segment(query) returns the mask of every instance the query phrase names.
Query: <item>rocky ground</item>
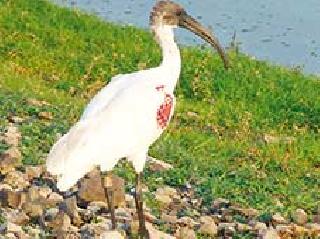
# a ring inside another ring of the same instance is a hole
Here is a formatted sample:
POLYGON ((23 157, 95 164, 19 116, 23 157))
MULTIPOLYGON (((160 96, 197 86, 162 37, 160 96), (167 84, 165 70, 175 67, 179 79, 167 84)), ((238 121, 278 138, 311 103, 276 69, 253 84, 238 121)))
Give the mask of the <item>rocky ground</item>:
MULTIPOLYGON (((19 145, 21 137, 17 124, 20 119, 12 117, 5 132, 0 139, 10 148, 0 154, 0 238, 108 238, 112 239, 123 238, 137 238, 138 223, 135 208, 133 193, 125 193, 125 181, 117 176, 113 176, 112 180, 115 193, 116 212, 118 231, 111 231, 111 223, 103 187, 101 180, 100 172, 96 169, 91 172, 67 193, 62 194, 55 188, 55 179, 45 171, 45 166, 22 166, 19 145)), ((145 208, 149 231, 152 239, 169 238, 187 239, 198 238, 267 238, 320 238, 320 212, 316 215, 307 215, 305 211, 301 209, 295 211, 290 220, 278 213, 263 221, 259 215, 259 211, 251 208, 243 208, 224 199, 219 198, 214 200, 211 206, 203 205, 201 199, 196 196, 192 185, 186 185, 182 188, 161 187, 152 193, 157 206, 157 210, 145 208)), ((155 159, 150 159, 148 165, 152 171, 168 170, 171 166, 155 159)), ((44 113, 41 117, 51 117, 44 113)), ((111 179, 105 178, 104 182, 111 179)))

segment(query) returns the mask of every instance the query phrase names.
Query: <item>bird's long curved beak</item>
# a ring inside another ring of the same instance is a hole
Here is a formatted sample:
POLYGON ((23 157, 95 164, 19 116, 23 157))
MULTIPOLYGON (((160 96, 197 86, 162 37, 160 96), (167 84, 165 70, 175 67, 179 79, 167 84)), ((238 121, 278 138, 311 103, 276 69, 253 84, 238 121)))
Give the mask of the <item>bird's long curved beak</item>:
POLYGON ((228 69, 229 67, 229 61, 227 56, 225 52, 220 44, 218 40, 209 30, 205 28, 196 20, 192 17, 187 14, 183 14, 180 19, 179 24, 179 26, 189 30, 199 36, 213 46, 217 51, 221 57, 224 63, 225 68, 228 69))

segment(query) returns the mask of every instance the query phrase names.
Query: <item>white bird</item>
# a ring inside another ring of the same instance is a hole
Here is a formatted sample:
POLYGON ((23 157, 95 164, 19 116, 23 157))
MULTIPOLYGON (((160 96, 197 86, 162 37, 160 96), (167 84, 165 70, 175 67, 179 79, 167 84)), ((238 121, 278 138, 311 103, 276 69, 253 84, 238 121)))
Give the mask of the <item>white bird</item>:
MULTIPOLYGON (((52 148, 48 156, 46 164, 48 172, 58 176, 57 187, 62 191, 66 191, 95 166, 100 166, 101 172, 110 172, 121 158, 127 158, 132 164, 136 172, 136 191, 135 196, 140 228, 139 233, 141 237, 149 237, 146 229, 143 211, 140 179, 146 160, 149 147, 162 133, 167 126, 173 113, 175 103, 174 90, 180 75, 181 65, 180 51, 174 39, 174 28, 179 26, 188 29, 201 37, 217 49, 224 62, 225 67, 228 68, 228 59, 218 41, 208 30, 203 27, 178 4, 168 0, 157 2, 150 14, 150 25, 155 36, 162 49, 163 60, 160 66, 150 69, 113 77, 110 83, 106 86, 94 97, 86 108, 81 118, 52 148)), ((112 223, 115 229, 114 209, 112 203, 112 192, 110 186, 106 191, 107 200, 110 207, 112 223)))

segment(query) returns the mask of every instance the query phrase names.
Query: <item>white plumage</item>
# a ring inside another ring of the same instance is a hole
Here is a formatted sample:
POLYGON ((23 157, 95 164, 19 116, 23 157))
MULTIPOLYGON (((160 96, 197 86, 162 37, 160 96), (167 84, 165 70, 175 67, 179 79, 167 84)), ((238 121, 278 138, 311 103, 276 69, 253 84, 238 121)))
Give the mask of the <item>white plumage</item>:
MULTIPOLYGON (((74 125, 67 134, 62 137, 52 148, 47 159, 47 170, 53 174, 58 175, 58 188, 63 191, 67 190, 95 166, 99 165, 103 171, 111 171, 119 159, 125 157, 132 162, 136 172, 141 172, 145 164, 148 148, 160 135, 163 131, 164 127, 160 126, 157 120, 157 112, 165 101, 166 94, 174 98, 173 93, 174 88, 179 76, 180 70, 180 54, 177 46, 174 41, 173 31, 173 27, 163 26, 157 30, 159 39, 164 52, 164 56, 163 63, 158 67, 130 74, 115 76, 108 85, 104 88, 94 97, 86 108, 79 122, 74 125)), ((173 104, 169 115, 171 116, 174 108, 173 104)))
POLYGON ((201 26, 197 21, 187 14, 181 6, 169 0, 157 2, 151 14, 150 19, 151 27, 162 49, 163 61, 159 67, 124 75, 115 76, 108 85, 101 90, 91 101, 85 110, 79 122, 74 125, 67 134, 62 137, 52 148, 47 159, 47 170, 53 174, 58 175, 58 188, 63 191, 67 190, 95 166, 100 166, 103 171, 111 171, 119 159, 125 157, 132 162, 137 173, 141 172, 144 167, 149 146, 157 139, 166 127, 172 115, 174 108, 174 97, 173 92, 180 74, 181 62, 179 49, 175 42, 173 29, 179 25, 191 31, 200 36, 216 48, 224 62, 225 67, 228 68, 228 59, 218 41, 209 31, 201 26))
MULTIPOLYGON (((117 76, 93 98, 85 110, 79 122, 74 125, 67 134, 62 137, 52 148, 47 159, 47 170, 58 177, 57 187, 63 191, 67 190, 96 165, 100 166, 102 171, 111 171, 120 158, 126 157, 134 166, 136 173, 135 201, 139 220, 139 238, 151 238, 146 228, 143 206, 141 180, 141 175, 146 159, 149 146, 156 140, 167 126, 173 113, 175 102, 173 92, 180 74, 181 62, 179 50, 174 40, 173 29, 178 26, 185 28, 200 36, 214 47, 215 47, 223 60, 226 68, 228 67, 228 59, 218 41, 212 34, 193 18, 179 5, 169 0, 162 0, 157 2, 150 15, 150 23, 153 31, 162 48, 163 58, 162 64, 158 67, 130 74, 117 76)), ((105 188, 105 192, 111 216, 112 229, 116 229, 116 220, 113 202, 113 190, 110 185, 105 188)))

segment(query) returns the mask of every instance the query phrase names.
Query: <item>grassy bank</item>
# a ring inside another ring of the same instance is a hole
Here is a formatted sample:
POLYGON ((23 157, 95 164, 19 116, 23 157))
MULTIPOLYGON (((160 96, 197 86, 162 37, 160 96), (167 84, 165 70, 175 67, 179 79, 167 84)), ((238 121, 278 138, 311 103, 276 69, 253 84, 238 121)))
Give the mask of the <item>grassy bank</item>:
MULTIPOLYGON (((306 76, 298 72, 251 59, 241 54, 229 52, 233 65, 232 70, 226 72, 218 56, 209 49, 183 48, 182 53, 183 63, 181 79, 176 91, 178 105, 172 123, 162 138, 155 143, 150 152, 151 155, 174 165, 174 169, 168 172, 153 174, 146 172, 146 181, 152 191, 158 184, 167 184, 177 186, 190 182, 197 185, 198 192, 207 203, 218 197, 224 197, 241 204, 259 209, 264 217, 275 211, 289 212, 296 208, 302 208, 311 214, 320 207, 320 140, 319 136, 320 122, 320 81, 316 77, 306 76)), ((95 17, 56 7, 44 1, 20 0, 0 0, 0 130, 5 130, 7 115, 17 115, 25 119, 20 127, 23 137, 22 148, 24 163, 29 164, 42 163, 50 147, 56 139, 57 133, 64 133, 79 117, 86 102, 115 74, 135 71, 142 68, 156 66, 161 60, 160 50, 149 33, 137 28, 120 26, 104 22, 95 17), (47 101, 49 105, 36 107, 26 103, 27 98, 34 98, 47 101), (40 120, 37 114, 42 111, 53 113, 53 120, 40 120)), ((121 168, 116 169, 118 173, 128 179, 131 184, 133 172, 128 173, 121 168)), ((0 144, 0 151, 7 147, 0 144)))

